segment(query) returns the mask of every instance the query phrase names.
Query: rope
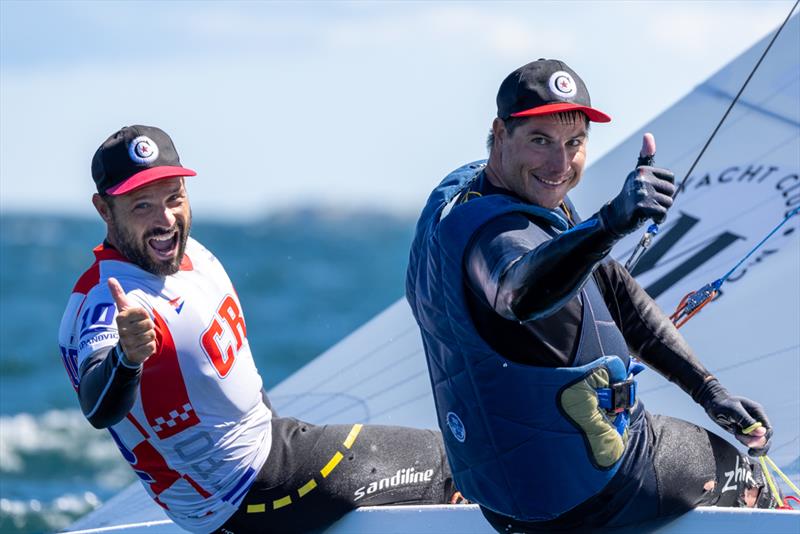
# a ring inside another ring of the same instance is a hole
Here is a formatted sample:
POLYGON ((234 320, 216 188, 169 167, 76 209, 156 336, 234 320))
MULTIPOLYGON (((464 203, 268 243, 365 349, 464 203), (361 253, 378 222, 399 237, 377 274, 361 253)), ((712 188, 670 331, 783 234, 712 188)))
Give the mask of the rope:
POLYGON ((679 303, 674 313, 670 316, 670 320, 675 324, 676 328, 680 328, 690 319, 694 316, 717 296, 723 283, 754 253, 792 217, 800 212, 800 206, 787 214, 783 220, 777 225, 732 268, 725 275, 711 283, 705 285, 699 289, 688 293, 683 298, 679 303))
POLYGON ((738 92, 735 96, 725 113, 710 136, 697 157, 681 182, 675 194, 674 199, 681 191, 686 181, 703 155, 732 109, 739 99, 744 90, 749 83, 758 68, 781 32, 790 19, 792 14, 800 1, 797 0, 790 10, 785 19, 771 40, 738 92))
MULTIPOLYGON (((778 509, 790 510, 794 509, 788 503, 790 499, 795 501, 799 501, 796 497, 788 496, 781 502, 781 497, 772 475, 770 472, 770 467, 774 470, 789 487, 794 491, 797 496, 800 496, 800 491, 796 485, 791 481, 769 456, 765 455, 759 456, 759 460, 763 473, 772 495, 779 504, 778 509)), ((743 434, 747 435, 751 434, 754 430, 764 425, 758 421, 742 430, 743 434)))
POLYGON ((755 246, 751 249, 749 253, 721 278, 714 282, 714 284, 718 289, 744 262, 774 234, 792 217, 800 212, 800 206, 788 213, 782 221, 765 237, 755 246))
POLYGON ((763 472, 771 492, 774 497, 778 500, 780 500, 780 494, 777 489, 765 460, 765 456, 760 456, 759 459, 763 472))
POLYGON ((770 468, 783 479, 784 482, 794 491, 797 496, 800 496, 800 491, 798 488, 775 463, 768 455, 759 456, 759 461, 766 480, 772 494, 779 504, 776 508, 784 510, 794 510, 789 503, 790 500, 800 502, 799 498, 792 496, 786 496, 781 502, 781 497, 774 480, 770 472, 770 468))
POLYGON ((800 490, 778 467, 771 458, 765 455, 764 457, 766 461, 773 469, 784 481, 799 497, 800 495, 800 490))

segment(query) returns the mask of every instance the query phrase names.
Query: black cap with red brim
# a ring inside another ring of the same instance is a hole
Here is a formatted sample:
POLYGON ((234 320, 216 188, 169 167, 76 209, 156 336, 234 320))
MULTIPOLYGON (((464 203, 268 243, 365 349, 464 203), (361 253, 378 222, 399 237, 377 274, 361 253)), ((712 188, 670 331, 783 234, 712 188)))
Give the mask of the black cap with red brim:
POLYGON ((197 172, 181 166, 179 157, 172 141, 168 135, 158 128, 138 125, 124 127, 110 136, 97 150, 92 161, 92 175, 99 193, 110 195, 122 195, 161 179, 173 177, 195 176, 197 172))
POLYGON ((556 60, 539 59, 515 70, 501 84, 497 97, 498 117, 505 120, 511 117, 523 117, 538 116, 573 111, 581 111, 593 122, 610 122, 612 117, 592 107, 588 91, 584 83, 578 75, 563 62, 556 60))

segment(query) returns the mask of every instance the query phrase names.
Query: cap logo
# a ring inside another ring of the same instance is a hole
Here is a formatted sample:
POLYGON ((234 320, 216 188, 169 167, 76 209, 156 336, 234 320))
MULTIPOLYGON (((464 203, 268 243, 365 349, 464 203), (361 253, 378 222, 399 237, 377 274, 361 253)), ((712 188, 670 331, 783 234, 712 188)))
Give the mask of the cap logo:
POLYGON ((571 98, 575 96, 577 92, 577 87, 573 79, 570 74, 564 71, 556 71, 549 77, 549 88, 553 94, 560 98, 571 98))
POLYGON ((132 140, 129 145, 129 156, 136 164, 147 164, 151 163, 157 159, 159 154, 158 146, 147 136, 139 136, 132 140))

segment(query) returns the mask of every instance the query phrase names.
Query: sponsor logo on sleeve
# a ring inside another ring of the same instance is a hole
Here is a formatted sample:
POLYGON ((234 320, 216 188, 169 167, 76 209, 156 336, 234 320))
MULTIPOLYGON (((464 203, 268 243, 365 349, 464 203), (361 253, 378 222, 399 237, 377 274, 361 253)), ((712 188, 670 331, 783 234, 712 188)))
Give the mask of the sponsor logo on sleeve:
POLYGON ((119 338, 118 332, 115 330, 109 330, 102 332, 93 332, 94 335, 81 341, 78 346, 78 352, 82 352, 87 347, 95 347, 99 345, 105 346, 106 345, 115 344, 119 338))

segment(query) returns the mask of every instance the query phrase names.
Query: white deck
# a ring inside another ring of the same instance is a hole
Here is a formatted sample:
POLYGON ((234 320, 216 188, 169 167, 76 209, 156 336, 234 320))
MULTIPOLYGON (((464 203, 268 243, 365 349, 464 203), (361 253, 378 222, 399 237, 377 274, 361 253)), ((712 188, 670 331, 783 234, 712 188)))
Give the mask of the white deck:
MULTIPOLYGON (((326 534, 380 533, 385 534, 433 533, 442 534, 493 534, 494 530, 488 524, 476 505, 441 505, 437 506, 373 506, 362 508, 350 513, 326 530, 326 534)), ((660 532, 664 534, 694 532, 706 534, 753 534, 765 532, 772 534, 800 534, 800 511, 796 512, 777 510, 750 510, 715 508, 700 508, 670 520, 660 520, 622 529, 606 529, 610 533, 660 532)), ((166 518, 160 508, 155 506, 138 484, 130 487, 112 499, 103 507, 76 523, 71 534, 108 533, 143 534, 176 534, 186 532, 166 518), (119 524, 118 517, 137 517, 137 523, 119 524), (89 528, 83 528, 79 525, 93 525, 89 528)))
MULTIPOLYGON (((435 506, 390 506, 361 508, 349 514, 323 532, 327 534, 372 534, 389 534, 429 533, 448 534, 494 534, 495 532, 485 520, 476 505, 439 505, 435 506)), ((605 529, 608 533, 627 534, 647 532, 669 534, 680 533, 727 534, 747 533, 796 534, 800 531, 800 512, 707 508, 700 508, 676 518, 661 520, 621 529, 605 529)), ((153 520, 138 523, 73 531, 72 534, 108 533, 143 534, 176 534, 185 532, 168 520, 153 520)))

